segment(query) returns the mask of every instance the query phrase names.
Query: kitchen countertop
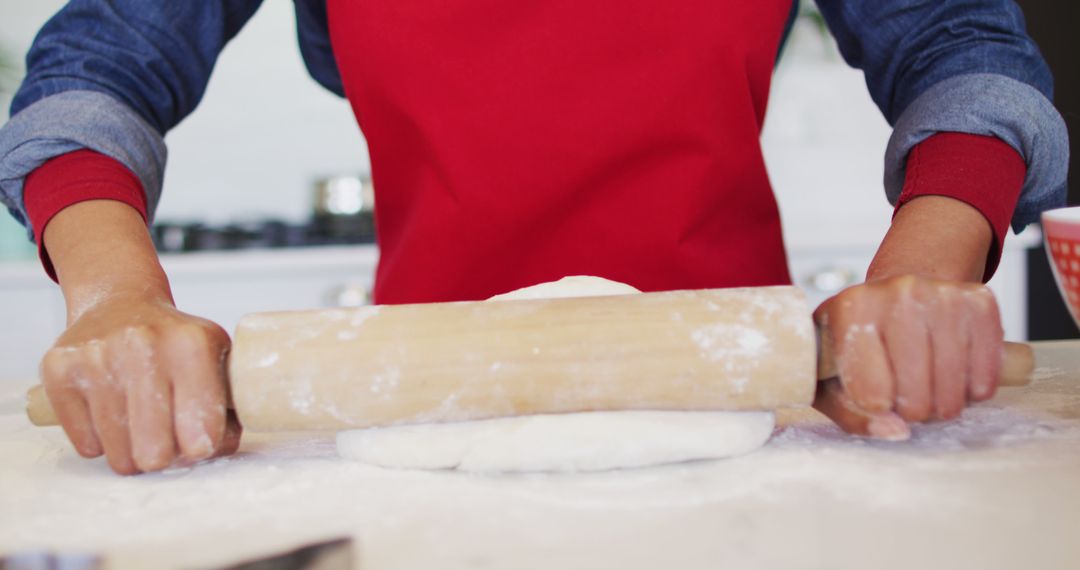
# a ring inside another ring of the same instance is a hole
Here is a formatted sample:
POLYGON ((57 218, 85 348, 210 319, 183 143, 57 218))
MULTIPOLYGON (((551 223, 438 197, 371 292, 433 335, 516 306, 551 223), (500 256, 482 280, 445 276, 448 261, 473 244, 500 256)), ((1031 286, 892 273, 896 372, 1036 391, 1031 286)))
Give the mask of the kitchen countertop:
POLYGON ((1038 367, 1031 387, 1003 389, 993 401, 971 408, 957 421, 918 427, 909 443, 873 442, 844 435, 810 410, 784 414, 772 441, 756 453, 731 459, 599 474, 490 476, 385 470, 337 459, 331 438, 301 435, 275 436, 248 434, 239 455, 162 473, 126 478, 111 475, 103 460, 83 461, 68 447, 59 428, 35 429, 22 416, 22 391, 5 390, 0 401, 0 554, 36 549, 104 553, 110 568, 206 567, 339 535, 357 536, 360 567, 369 570, 408 568, 830 568, 919 568, 1042 569, 1077 567, 1080 547, 1080 342, 1036 343, 1038 367))

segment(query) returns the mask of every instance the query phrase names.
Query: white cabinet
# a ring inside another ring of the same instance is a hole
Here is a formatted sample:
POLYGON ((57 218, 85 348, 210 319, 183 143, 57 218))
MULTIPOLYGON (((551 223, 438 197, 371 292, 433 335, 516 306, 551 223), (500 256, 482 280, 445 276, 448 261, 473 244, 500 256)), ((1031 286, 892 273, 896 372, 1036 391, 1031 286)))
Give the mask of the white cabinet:
POLYGON ((49 283, 38 268, 36 279, 0 279, 0 382, 7 379, 22 380, 35 377, 39 360, 63 327, 64 314, 61 296, 46 286, 40 286, 41 281, 49 283))
POLYGON ((166 256, 163 261, 178 306, 181 310, 213 320, 231 332, 243 314, 255 312, 295 310, 369 303, 378 253, 374 246, 351 247, 327 247, 245 252, 217 252, 166 256))

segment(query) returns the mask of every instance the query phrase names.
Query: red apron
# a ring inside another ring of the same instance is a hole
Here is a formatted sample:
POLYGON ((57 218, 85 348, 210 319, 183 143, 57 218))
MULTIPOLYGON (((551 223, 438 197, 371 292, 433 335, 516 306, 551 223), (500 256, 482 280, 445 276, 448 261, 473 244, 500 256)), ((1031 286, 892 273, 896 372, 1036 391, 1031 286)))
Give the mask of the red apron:
POLYGON ((369 145, 375 189, 380 260, 375 289, 376 303, 396 303, 481 299, 500 292, 574 274, 598 275, 651 290, 784 284, 789 282, 777 208, 771 191, 759 143, 770 79, 791 0, 462 0, 328 0, 331 39, 347 95, 369 145))

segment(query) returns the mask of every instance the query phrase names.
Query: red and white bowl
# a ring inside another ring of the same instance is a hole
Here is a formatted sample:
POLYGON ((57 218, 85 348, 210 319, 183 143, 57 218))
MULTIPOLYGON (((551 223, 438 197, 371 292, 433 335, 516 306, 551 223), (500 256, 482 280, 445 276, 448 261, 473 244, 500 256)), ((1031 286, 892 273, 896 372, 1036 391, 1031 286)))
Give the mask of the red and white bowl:
POLYGON ((1042 217, 1042 225, 1046 247, 1058 286, 1070 310, 1075 322, 1080 326, 1080 207, 1071 207, 1043 212, 1042 217))

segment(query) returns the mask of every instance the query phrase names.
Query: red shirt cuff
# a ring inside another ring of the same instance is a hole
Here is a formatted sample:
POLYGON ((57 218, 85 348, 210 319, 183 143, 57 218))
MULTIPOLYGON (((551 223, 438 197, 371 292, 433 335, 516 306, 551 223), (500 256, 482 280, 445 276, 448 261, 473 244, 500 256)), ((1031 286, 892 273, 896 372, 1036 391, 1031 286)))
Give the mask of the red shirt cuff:
POLYGON ((913 148, 907 159, 905 184, 896 206, 897 211, 906 203, 917 197, 934 195, 950 197, 964 202, 978 210, 990 224, 994 235, 994 243, 988 255, 983 280, 988 281, 999 264, 1005 238, 1027 174, 1027 167, 1021 155, 1010 146, 996 137, 946 132, 934 135, 913 148))
POLYGON ((24 203, 43 267, 55 282, 57 278, 45 247, 43 237, 46 226, 56 214, 67 207, 87 200, 115 200, 129 205, 137 210, 145 221, 147 217, 146 199, 140 181, 130 170, 116 160, 91 150, 83 149, 58 156, 44 163, 26 177, 24 187, 24 203))

